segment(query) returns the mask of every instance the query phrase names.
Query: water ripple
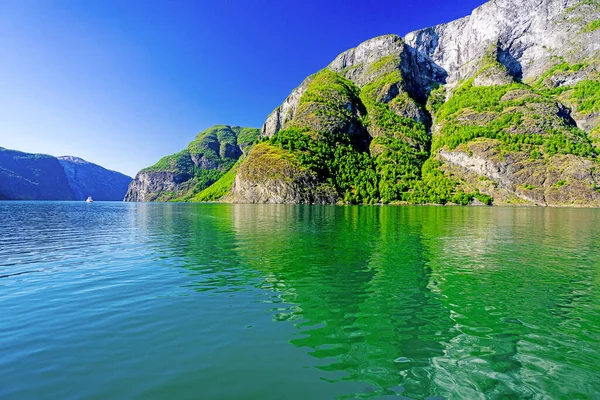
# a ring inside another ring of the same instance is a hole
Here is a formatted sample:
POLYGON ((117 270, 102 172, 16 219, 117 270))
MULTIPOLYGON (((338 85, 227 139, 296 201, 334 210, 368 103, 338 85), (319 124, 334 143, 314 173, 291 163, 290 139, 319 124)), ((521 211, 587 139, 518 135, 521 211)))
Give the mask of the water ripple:
POLYGON ((600 391, 600 255, 596 252, 600 237, 600 211, 591 210, 485 208, 276 206, 25 202, 0 202, 0 399, 111 398, 257 398, 290 399, 373 398, 423 399, 594 398, 600 391))

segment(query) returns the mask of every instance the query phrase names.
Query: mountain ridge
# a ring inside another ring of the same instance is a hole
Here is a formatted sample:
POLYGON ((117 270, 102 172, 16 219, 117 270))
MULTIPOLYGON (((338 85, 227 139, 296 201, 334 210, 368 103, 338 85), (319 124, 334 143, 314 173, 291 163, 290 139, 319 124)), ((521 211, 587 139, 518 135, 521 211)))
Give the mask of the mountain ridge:
POLYGON ((122 201, 131 178, 118 172, 106 169, 98 165, 74 156, 66 156, 56 157, 44 154, 28 153, 0 147, 0 199, 7 200, 85 200, 89 195, 99 201, 122 201))
POLYGON ((260 131, 259 143, 240 159, 235 171, 220 186, 232 185, 221 199, 225 201, 251 203, 435 203, 567 206, 600 206, 600 179, 598 157, 600 136, 600 2, 592 0, 493 0, 482 5, 464 18, 409 33, 404 37, 388 35, 370 39, 340 54, 322 70, 306 78, 267 118, 260 131))

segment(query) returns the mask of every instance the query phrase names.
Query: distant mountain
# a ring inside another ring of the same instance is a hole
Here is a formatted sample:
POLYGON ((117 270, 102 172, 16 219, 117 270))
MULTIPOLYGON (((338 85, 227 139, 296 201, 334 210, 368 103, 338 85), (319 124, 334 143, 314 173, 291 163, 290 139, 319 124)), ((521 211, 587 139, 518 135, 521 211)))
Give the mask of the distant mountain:
POLYGON ((83 200, 91 195, 95 200, 108 201, 119 201, 124 198, 128 186, 132 179, 124 174, 109 170, 76 157, 66 156, 57 158, 49 155, 25 153, 0 147, 0 199, 5 200, 83 200))
POLYGON ((95 164, 86 161, 77 157, 67 156, 57 157, 68 180, 74 196, 75 200, 82 200, 90 196, 95 200, 102 201, 120 201, 124 198, 132 178, 121 173, 109 170, 95 164))
POLYGON ((58 159, 49 155, 37 154, 32 154, 0 148, 0 198, 10 200, 73 200, 73 193, 63 169, 58 159))
MULTIPOLYGON (((130 186, 124 201, 168 201, 209 200, 211 196, 207 197, 200 193, 225 175, 232 169, 240 157, 246 154, 259 135, 260 129, 221 125, 216 125, 198 134, 194 140, 181 152, 162 158, 155 164, 140 171, 130 186)), ((227 174, 233 178, 234 174, 227 174)))

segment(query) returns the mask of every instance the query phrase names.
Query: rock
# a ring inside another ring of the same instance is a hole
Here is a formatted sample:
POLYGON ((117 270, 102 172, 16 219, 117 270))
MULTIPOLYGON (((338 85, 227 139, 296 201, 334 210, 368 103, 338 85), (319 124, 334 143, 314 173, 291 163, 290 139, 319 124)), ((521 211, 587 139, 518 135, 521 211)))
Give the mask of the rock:
POLYGON ((510 84, 514 82, 514 77, 509 73, 507 69, 502 66, 498 64, 493 65, 489 66, 482 71, 479 72, 475 77, 473 82, 473 86, 497 86, 506 85, 510 84))
POLYGON ((127 193, 124 197, 124 201, 129 202, 148 202, 155 201, 162 196, 178 192, 180 189, 180 184, 191 178, 187 175, 183 177, 175 172, 151 171, 140 171, 129 185, 127 193))
POLYGON ((241 159, 226 181, 232 188, 226 199, 234 202, 277 203, 396 202, 473 204, 476 197, 483 203, 491 198, 498 204, 562 205, 598 205, 597 147, 600 149, 600 137, 597 83, 600 78, 600 30, 589 29, 600 16, 600 5, 586 0, 492 0, 478 8, 468 17, 410 33, 403 38, 393 34, 370 39, 340 54, 323 70, 305 79, 266 120, 260 133, 262 143, 246 155, 232 144, 207 143, 206 148, 219 157, 206 156, 204 152, 187 150, 168 160, 170 168, 157 170, 167 176, 140 176, 132 190, 158 194, 157 199, 182 198, 197 190, 198 170, 223 172, 222 159, 241 159))
POLYGON ((495 205, 528 204, 544 206, 600 206, 600 194, 596 189, 600 184, 600 175, 594 162, 572 155, 556 155, 547 160, 531 160, 528 154, 517 152, 502 157, 498 142, 491 140, 481 140, 467 145, 468 152, 460 150, 439 152, 439 157, 443 159, 449 167, 448 171, 462 177, 466 184, 484 193, 493 195, 495 205))
POLYGON ((265 144, 259 144, 253 148, 248 157, 241 166, 237 174, 230 194, 224 200, 239 203, 263 203, 328 204, 338 202, 338 197, 334 190, 319 182, 317 175, 302 167, 294 155, 284 150, 265 144))
MULTIPOLYGON (((474 10, 470 16, 448 23, 410 33, 403 39, 393 34, 368 40, 338 56, 325 68, 351 81, 360 93, 359 97, 338 102, 339 94, 325 93, 323 102, 303 101, 315 79, 321 79, 323 71, 306 79, 266 121, 261 136, 272 138, 290 126, 307 129, 312 140, 323 140, 339 133, 358 138, 367 145, 379 183, 379 194, 386 202, 411 197, 410 192, 427 194, 430 189, 420 189, 419 179, 432 183, 421 175, 422 156, 431 148, 430 159, 441 161, 440 176, 433 180, 448 179, 435 199, 451 201, 449 189, 455 181, 457 194, 473 191, 490 194, 500 203, 509 203, 511 199, 526 203, 543 205, 596 203, 597 195, 590 138, 600 148, 597 113, 577 113, 577 104, 571 105, 566 92, 561 98, 540 94, 522 82, 538 85, 538 89, 573 85, 586 79, 597 79, 600 50, 600 30, 585 30, 589 23, 599 18, 600 8, 597 4, 579 0, 492 0, 474 10), (482 137, 497 137, 506 142, 474 155, 470 148, 480 149, 482 137), (497 187, 475 184, 493 179, 497 187), (584 177, 578 175, 567 164, 582 169, 584 177), (589 136, 576 129, 576 124, 585 129, 589 136), (431 136, 422 135, 421 129, 431 136), (567 63, 580 63, 573 67, 567 63)), ((279 179, 279 186, 260 185, 261 194, 254 193, 251 198, 279 202, 307 202, 311 198, 309 193, 283 185, 279 179)), ((244 201, 243 190, 257 190, 243 185, 248 179, 237 182, 235 201, 244 201)), ((322 181, 321 172, 309 179, 303 178, 306 185, 314 189, 311 179, 322 181)), ((338 187, 337 198, 348 197, 338 187)), ((251 169, 249 158, 244 161, 245 170, 251 169)), ((463 203, 465 196, 459 196, 456 201, 463 203)))
POLYGON ((500 61, 511 75, 518 80, 528 81, 540 76, 553 65, 557 63, 557 59, 561 57, 569 62, 587 58, 600 50, 600 30, 582 34, 585 25, 598 17, 598 9, 595 4, 589 4, 580 0, 492 0, 475 9, 470 16, 445 24, 409 33, 404 39, 407 44, 426 56, 448 73, 447 84, 454 84, 475 74, 477 69, 477 60, 481 59, 491 46, 497 46, 500 61))
MULTIPOLYGON (((424 104, 433 84, 445 81, 446 73, 428 58, 414 51, 397 35, 386 35, 366 41, 358 46, 339 55, 329 64, 327 68, 347 78, 361 88, 382 76, 393 71, 400 71, 402 79, 389 87, 385 93, 381 93, 381 102, 390 102, 402 93, 408 93, 411 98, 417 99, 424 104)), ((294 89, 282 105, 275 109, 267 119, 262 129, 261 137, 272 137, 280 130, 285 128, 294 117, 301 98, 314 77, 314 75, 304 80, 298 88, 294 89)), ((420 120, 426 119, 420 111, 411 114, 420 120)))
POLYGON ((269 116, 263 125, 260 136, 269 138, 275 135, 279 131, 285 127, 285 124, 293 118, 299 101, 312 79, 312 75, 304 80, 300 86, 293 90, 291 94, 286 99, 283 104, 276 108, 269 116))

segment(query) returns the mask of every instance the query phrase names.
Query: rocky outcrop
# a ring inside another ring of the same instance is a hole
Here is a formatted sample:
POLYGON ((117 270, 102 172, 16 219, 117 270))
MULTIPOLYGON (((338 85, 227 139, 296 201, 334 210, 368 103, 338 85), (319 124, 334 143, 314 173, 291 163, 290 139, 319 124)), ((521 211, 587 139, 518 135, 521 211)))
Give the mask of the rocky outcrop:
POLYGON ((153 166, 141 170, 130 184, 124 199, 129 202, 143 202, 156 201, 189 200, 220 179, 225 173, 231 169, 238 159, 246 154, 259 135, 259 129, 217 125, 199 133, 186 149, 176 154, 165 157, 153 166))
MULTIPOLYGON (((451 85, 474 76, 481 68, 480 61, 493 49, 503 70, 493 69, 478 77, 476 85, 504 84, 510 79, 527 81, 540 76, 560 59, 575 62, 600 52, 600 31, 582 32, 586 24, 598 16, 597 7, 582 0, 492 0, 476 9, 470 16, 445 24, 409 33, 403 39, 395 35, 388 35, 369 40, 339 55, 326 67, 341 74, 361 87, 371 81, 376 73, 372 66, 388 56, 397 59, 397 66, 402 72, 405 90, 414 98, 424 103, 432 87, 441 84, 451 85)), ((285 126, 293 117, 299 101, 311 80, 310 76, 268 117, 262 129, 261 136, 271 137, 285 126)), ((589 76, 583 71, 560 83, 562 85, 572 85, 589 76)))
MULTIPOLYGON (((363 87, 385 74, 394 71, 400 71, 402 77, 401 81, 397 82, 397 86, 390 87, 388 92, 383 94, 382 102, 388 103, 403 92, 409 93, 410 97, 417 99, 424 103, 432 87, 445 81, 446 72, 429 59, 414 51, 397 35, 386 35, 366 41, 358 46, 339 55, 326 68, 347 78, 359 87, 363 87)), ((262 128, 261 137, 272 137, 279 131, 285 128, 293 119, 302 96, 313 79, 314 75, 304 80, 302 84, 291 93, 281 106, 275 109, 268 117, 262 128)), ((410 116, 425 121, 427 116, 414 108, 408 112, 410 116)))
POLYGON ((470 190, 476 189, 492 195, 496 205, 526 205, 596 207, 600 206, 600 193, 597 189, 600 185, 600 170, 594 161, 571 155, 555 155, 546 160, 532 160, 529 154, 517 151, 507 155, 501 154, 501 143, 491 140, 481 140, 470 143, 464 150, 442 151, 438 154, 446 163, 445 167, 448 172, 460 175, 464 180, 465 189, 470 190))
POLYGON ((111 171, 77 157, 67 156, 57 158, 49 155, 24 153, 17 151, 0 148, 0 198, 6 200, 84 200, 89 196, 101 201, 121 201, 127 190, 128 183, 133 179, 118 172, 111 171))
POLYGON ((329 204, 337 202, 338 194, 328 186, 320 183, 316 174, 302 167, 294 155, 278 148, 264 144, 259 144, 254 148, 237 173, 231 192, 224 200, 227 201, 241 203, 273 203, 280 204, 284 203, 305 204, 329 204))
POLYGON ((491 47, 497 47, 499 55, 499 62, 504 65, 512 76, 519 80, 527 81, 538 77, 555 64, 559 56, 570 62, 576 62, 600 51, 600 31, 584 32, 586 24, 598 17, 598 6, 592 2, 577 0, 494 0, 489 1, 473 11, 470 16, 448 23, 406 34, 405 40, 407 44, 442 68, 448 75, 446 83, 452 84, 475 75, 477 68, 477 60, 481 59, 491 47))
POLYGON ((179 190, 179 185, 181 182, 178 183, 177 174, 173 172, 149 171, 143 171, 138 173, 133 181, 129 184, 128 189, 124 197, 124 201, 129 202, 147 202, 154 201, 162 194, 174 193, 179 190))
POLYGON ((312 79, 312 75, 304 80, 300 86, 294 89, 290 95, 286 99, 283 104, 276 108, 268 117, 261 130, 261 137, 272 137, 280 130, 293 118, 299 101, 312 79))

